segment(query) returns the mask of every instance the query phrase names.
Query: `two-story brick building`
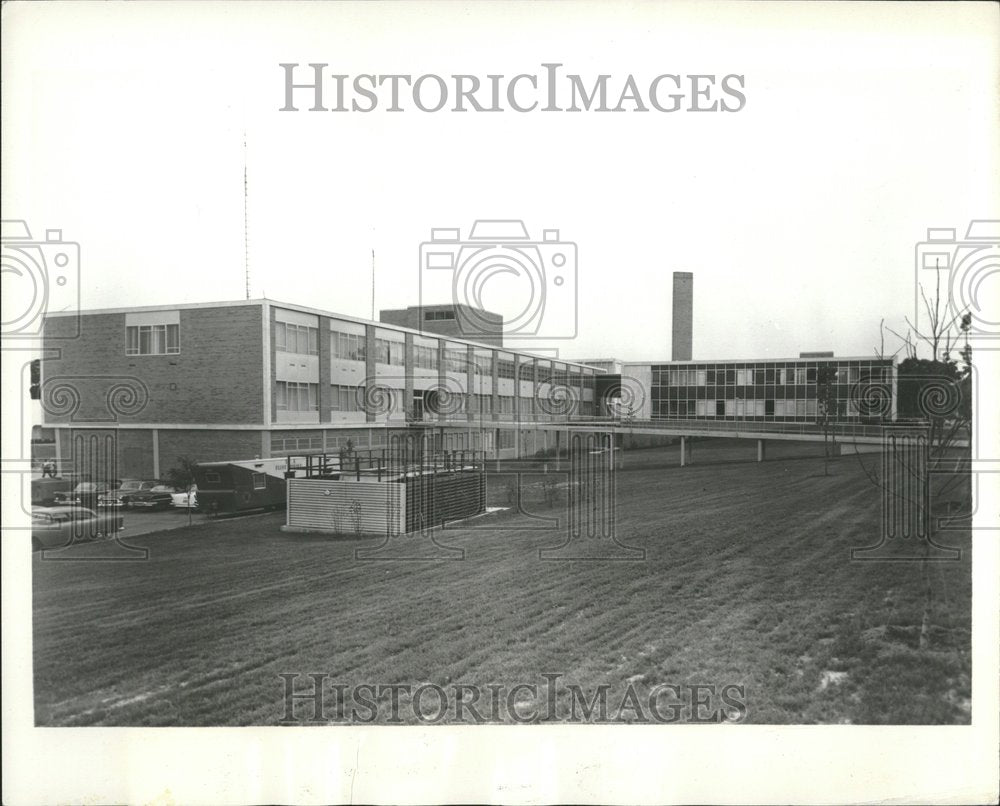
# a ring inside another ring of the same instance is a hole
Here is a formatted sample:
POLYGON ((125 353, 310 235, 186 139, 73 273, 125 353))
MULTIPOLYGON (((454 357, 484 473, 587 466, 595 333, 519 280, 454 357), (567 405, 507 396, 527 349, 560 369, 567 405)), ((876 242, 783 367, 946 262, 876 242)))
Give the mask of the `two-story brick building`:
POLYGON ((197 461, 249 459, 309 451, 336 451, 350 443, 357 448, 384 446, 391 432, 413 423, 442 424, 428 433, 442 448, 476 448, 502 458, 546 448, 549 435, 530 429, 530 423, 595 415, 595 368, 533 354, 305 307, 264 300, 113 309, 49 316, 45 322, 42 385, 44 424, 57 432, 56 453, 61 466, 86 464, 98 439, 113 436, 120 476, 161 477, 181 456, 197 461))

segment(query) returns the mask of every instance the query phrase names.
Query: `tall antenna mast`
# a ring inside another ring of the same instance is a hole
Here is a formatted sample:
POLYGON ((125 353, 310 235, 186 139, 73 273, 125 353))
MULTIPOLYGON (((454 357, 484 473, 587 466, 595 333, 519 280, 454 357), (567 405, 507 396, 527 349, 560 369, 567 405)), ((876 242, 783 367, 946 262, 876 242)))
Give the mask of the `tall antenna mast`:
POLYGON ((244 130, 243 137, 243 184, 244 206, 244 253, 245 275, 245 293, 247 301, 251 299, 250 280, 249 253, 248 244, 248 191, 247 168, 247 151, 246 130, 244 130))
POLYGON ((372 296, 371 317, 371 321, 375 321, 375 251, 373 247, 372 251, 372 296))

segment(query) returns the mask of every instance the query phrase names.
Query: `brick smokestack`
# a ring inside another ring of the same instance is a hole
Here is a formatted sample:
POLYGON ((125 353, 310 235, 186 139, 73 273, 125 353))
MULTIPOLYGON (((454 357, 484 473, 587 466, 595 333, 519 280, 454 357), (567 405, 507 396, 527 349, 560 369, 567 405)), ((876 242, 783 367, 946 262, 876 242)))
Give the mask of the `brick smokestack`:
POLYGON ((672 361, 684 361, 692 359, 693 307, 693 272, 673 272, 672 331, 672 361))

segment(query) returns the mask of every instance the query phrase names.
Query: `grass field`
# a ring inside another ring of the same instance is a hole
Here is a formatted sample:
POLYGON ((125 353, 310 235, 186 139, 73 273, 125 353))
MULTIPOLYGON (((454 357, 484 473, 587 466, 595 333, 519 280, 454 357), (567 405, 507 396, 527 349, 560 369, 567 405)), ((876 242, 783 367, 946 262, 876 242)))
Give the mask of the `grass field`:
MULTIPOLYGON (((880 497, 853 456, 834 460, 826 477, 818 446, 772 443, 767 463, 753 463, 753 441, 696 443, 693 466, 679 468, 676 448, 629 452, 617 479, 618 535, 621 542, 647 550, 644 562, 539 560, 538 549, 562 542, 559 532, 531 530, 536 521, 509 511, 477 519, 471 527, 437 533, 439 542, 466 550, 464 561, 368 562, 355 560, 355 551, 378 541, 283 533, 283 514, 225 521, 138 537, 133 542, 151 549, 143 562, 53 562, 36 555, 32 563, 36 722, 40 725, 276 725, 285 713, 283 673, 324 673, 343 684, 539 684, 541 672, 558 673, 587 692, 606 684, 615 703, 630 684, 640 693, 660 684, 745 685, 748 723, 969 723, 970 561, 968 533, 949 533, 948 542, 963 549, 961 560, 929 566, 933 598, 929 648, 917 648, 925 590, 919 563, 851 562, 849 549, 872 544, 879 535, 880 497)), ((555 516, 565 504, 548 505, 540 479, 527 478, 527 508, 555 516)), ((491 498, 502 505, 507 483, 491 478, 491 498)), ((557 713, 566 714, 568 697, 560 695, 557 713)))

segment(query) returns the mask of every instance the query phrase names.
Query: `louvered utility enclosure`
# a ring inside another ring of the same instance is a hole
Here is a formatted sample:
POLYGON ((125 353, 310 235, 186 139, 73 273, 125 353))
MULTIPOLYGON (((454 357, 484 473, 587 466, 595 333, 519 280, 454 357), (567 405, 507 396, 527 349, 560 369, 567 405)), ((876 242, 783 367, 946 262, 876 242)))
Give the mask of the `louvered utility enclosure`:
POLYGON ((450 451, 425 452, 420 438, 404 435, 394 439, 387 450, 343 453, 337 456, 317 454, 288 457, 288 494, 286 530, 323 532, 334 534, 402 534, 470 517, 484 511, 486 502, 486 482, 482 452, 450 451))

